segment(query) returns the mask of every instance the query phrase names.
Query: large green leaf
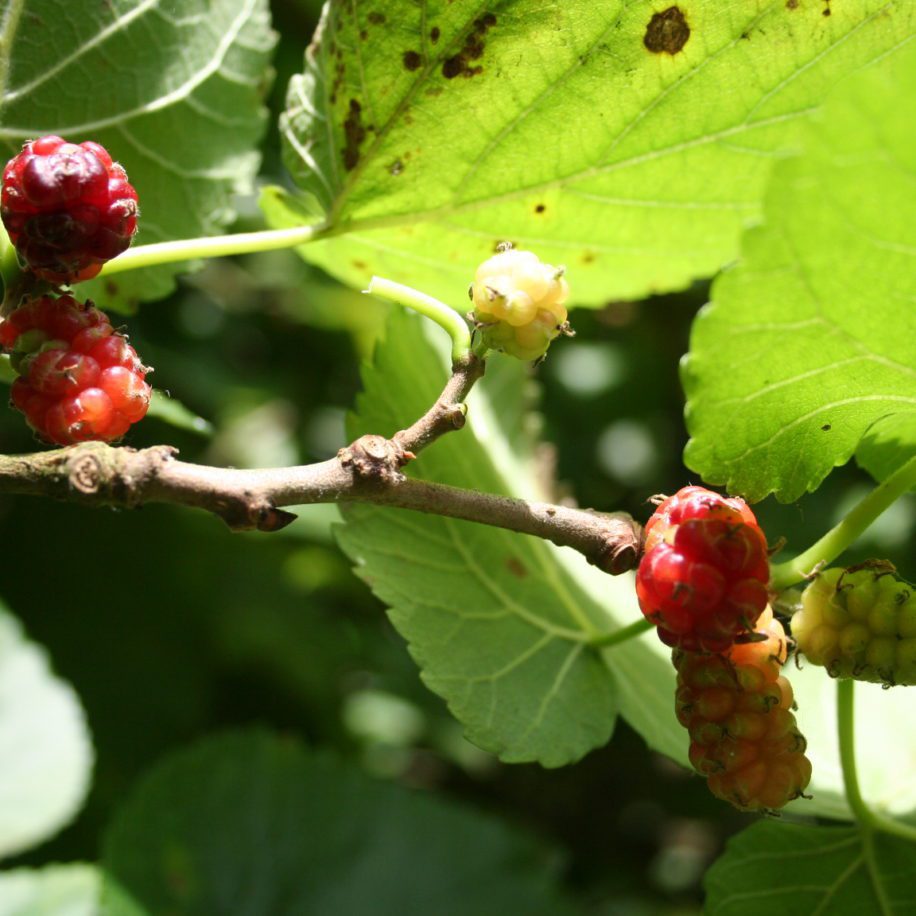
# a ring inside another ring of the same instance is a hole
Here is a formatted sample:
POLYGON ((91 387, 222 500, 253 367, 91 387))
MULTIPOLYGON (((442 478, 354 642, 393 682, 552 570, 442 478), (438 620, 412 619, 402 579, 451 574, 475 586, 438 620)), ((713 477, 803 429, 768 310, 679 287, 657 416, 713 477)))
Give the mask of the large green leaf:
MULTIPOLYGON (((139 195, 142 214, 136 244, 218 233, 233 217, 230 195, 248 189, 260 159, 255 148, 266 124, 261 102, 268 81, 267 68, 274 41, 265 0, 112 0, 95 3, 81 0, 9 0, 0 19, 0 149, 12 154, 24 140, 53 132, 77 143, 90 139, 100 142, 124 165, 139 195)), ((107 305, 162 296, 171 288, 171 276, 184 265, 126 274, 84 288, 107 305)))
MULTIPOLYGON (((402 510, 355 505, 347 508, 339 541, 377 595, 391 607, 391 620, 404 636, 428 686, 445 698, 470 740, 512 762, 534 760, 552 766, 572 761, 608 738, 617 709, 651 746, 686 764, 688 737, 674 717, 675 677, 669 654, 653 633, 605 650, 600 658, 580 642, 592 627, 609 631, 639 618, 631 576, 612 578, 589 566, 577 553, 502 530, 402 510)), ((471 394, 468 426, 439 440, 408 467, 410 473, 444 483, 536 499, 550 498, 538 485, 529 440, 519 433, 519 411, 528 382, 521 363, 494 355, 485 378, 471 394)), ((432 349, 419 320, 395 312, 373 365, 364 372, 365 387, 350 434, 372 431, 386 435, 406 426, 434 401, 446 376, 447 347, 432 349)), ((896 813, 916 810, 916 731, 898 727, 910 714, 911 697, 905 688, 888 691, 862 683, 856 693, 862 790, 870 805, 896 813)), ((836 739, 835 683, 819 668, 808 666, 790 673, 798 703, 798 723, 808 739, 814 774, 809 791, 814 797, 791 803, 796 813, 848 817, 836 739)))
POLYGON ((208 740, 163 762, 150 774, 116 816, 104 842, 106 913, 110 916, 143 916, 176 912, 186 916, 398 916, 423 912, 440 916, 495 916, 509 911, 542 916, 572 912, 554 889, 549 868, 533 842, 489 818, 400 787, 375 781, 331 757, 312 754, 295 740, 265 733, 233 733, 208 740))
POLYGON ((696 321, 683 376, 689 400, 687 418, 692 438, 684 459, 707 480, 756 500, 774 491, 780 500, 791 501, 816 488, 833 467, 849 460, 866 431, 880 418, 901 416, 891 437, 884 428, 878 473, 886 473, 914 451, 916 382, 916 140, 916 46, 911 45, 879 65, 846 81, 802 133, 803 154, 777 167, 767 198, 765 224, 746 235, 742 262, 714 283, 712 302, 696 321), (896 457, 887 453, 895 442, 896 457))
MULTIPOLYGON (((686 4, 577 0, 548 4, 524 0, 430 0, 420 3, 330 1, 302 75, 292 79, 282 128, 290 170, 310 200, 321 204, 335 238, 302 248, 302 254, 348 282, 364 285, 371 272, 403 280, 448 300, 467 283, 475 267, 503 239, 536 249, 546 260, 576 267, 575 302, 587 304, 682 287, 695 277, 709 275, 736 255, 740 228, 757 213, 770 163, 791 141, 796 124, 840 76, 882 55, 914 32, 916 7, 903 0, 849 0, 828 10, 820 0, 692 0, 686 4)), ((272 196, 265 209, 276 226, 302 222, 301 209, 272 196)))
POLYGON ((39 870, 22 868, 0 873, 0 913, 4 916, 95 916, 98 912, 98 900, 100 881, 97 870, 93 866, 81 865, 53 865, 39 870))
MULTIPOLYGON (((529 537, 479 525, 395 509, 355 505, 347 509, 339 541, 377 595, 390 606, 393 623, 405 637, 429 688, 445 697, 453 714, 466 726, 467 738, 508 761, 536 760, 551 767, 571 762, 609 739, 618 707, 655 747, 684 760, 686 747, 673 715, 673 672, 654 635, 609 650, 606 662, 583 642, 588 636, 639 619, 630 577, 612 578, 589 567, 581 556, 529 537)), ((521 432, 520 405, 525 401, 526 367, 497 355, 469 400, 469 424, 434 444, 409 469, 411 474, 458 486, 541 499, 547 496, 538 486, 530 444, 521 432)), ((350 433, 373 432, 388 435, 409 424, 435 400, 446 378, 447 348, 431 346, 418 319, 396 312, 374 362, 364 373, 365 388, 350 433)))
POLYGON ((706 875, 707 904, 704 912, 709 916, 770 916, 775 912, 791 916, 861 916, 868 914, 902 916, 916 911, 916 888, 913 877, 916 866, 916 844, 879 834, 867 838, 855 828, 825 828, 762 821, 730 839, 726 852, 712 867, 706 875))
POLYGON ((26 639, 17 620, 0 606, 0 858, 22 851, 53 834, 71 819, 81 805, 88 790, 93 754, 83 712, 72 688, 51 673, 44 651, 26 639))

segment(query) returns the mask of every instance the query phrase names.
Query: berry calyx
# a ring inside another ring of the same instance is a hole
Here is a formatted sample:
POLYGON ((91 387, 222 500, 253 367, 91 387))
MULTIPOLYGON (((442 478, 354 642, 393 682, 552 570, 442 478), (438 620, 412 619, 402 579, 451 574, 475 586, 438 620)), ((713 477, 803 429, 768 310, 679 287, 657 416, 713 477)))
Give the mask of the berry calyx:
POLYGON ((741 499, 724 497, 701 487, 689 486, 661 502, 646 526, 646 542, 636 581, 637 597, 644 616, 657 625, 663 643, 690 651, 725 652, 742 632, 749 630, 767 605, 769 568, 767 542, 750 508, 741 499))
POLYGON ((0 322, 0 345, 11 353, 11 364, 19 375, 10 389, 12 404, 24 414, 29 425, 44 439, 57 445, 68 445, 90 440, 112 441, 121 437, 131 425, 144 417, 149 406, 152 388, 144 381, 147 371, 126 339, 112 328, 107 316, 89 303, 81 303, 68 294, 59 297, 45 296, 29 300, 0 322))
POLYGON ((811 763, 805 755, 806 744, 792 712, 793 696, 791 686, 780 670, 787 657, 787 642, 784 630, 768 607, 758 619, 752 639, 734 645, 727 653, 719 655, 675 650, 672 657, 677 671, 676 715, 691 737, 689 757, 694 769, 706 778, 712 794, 742 810, 777 810, 803 793, 811 778, 811 763))
POLYGON ((128 247, 137 227, 137 193, 128 181, 125 171, 99 144, 90 141, 77 145, 53 135, 27 142, 20 153, 8 162, 4 170, 0 195, 0 215, 11 240, 28 269, 41 278, 53 283, 73 283, 96 276, 104 263, 121 253, 128 247))
POLYGON ((569 333, 565 303, 569 293, 562 269, 541 262, 535 254, 503 245, 498 253, 481 264, 477 269, 470 293, 474 308, 470 316, 487 347, 505 352, 524 360, 537 360, 545 354, 552 340, 562 333, 569 333))
POLYGON ((887 685, 916 685, 916 589, 897 575, 891 563, 873 561, 850 569, 833 568, 822 571, 803 593, 800 608, 791 618, 791 629, 799 650, 811 663, 825 667, 830 676, 851 678, 887 685))

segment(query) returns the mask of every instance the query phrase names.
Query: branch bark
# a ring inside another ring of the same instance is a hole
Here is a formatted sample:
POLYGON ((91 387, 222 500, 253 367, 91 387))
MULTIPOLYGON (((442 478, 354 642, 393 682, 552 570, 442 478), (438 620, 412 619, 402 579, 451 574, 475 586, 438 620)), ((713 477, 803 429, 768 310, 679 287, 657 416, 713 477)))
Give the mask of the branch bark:
POLYGON ((436 403, 418 421, 391 437, 364 435, 328 461, 303 466, 245 470, 205 466, 179 461, 173 448, 163 445, 139 450, 93 442, 26 456, 0 456, 0 492, 44 496, 94 506, 132 508, 149 503, 167 503, 204 509, 221 517, 234 530, 278 531, 296 518, 282 507, 322 503, 366 502, 436 514, 491 525, 547 539, 558 545, 574 548, 607 573, 618 574, 634 567, 641 551, 642 528, 626 513, 600 513, 474 491, 408 478, 400 469, 444 433, 463 427, 465 419, 464 399, 484 370, 484 361, 470 355, 455 364, 452 375, 436 403))
POLYGON ((401 473, 405 453, 395 438, 364 436, 331 460, 305 466, 244 470, 204 466, 178 461, 172 448, 160 446, 139 450, 91 442, 59 450, 22 456, 0 456, 0 493, 41 495, 92 506, 131 508, 150 503, 165 503, 200 508, 218 515, 234 530, 278 531, 296 517, 281 507, 329 502, 366 502, 447 516, 499 527, 544 538, 560 546, 573 547, 600 568, 614 575, 634 567, 639 555, 641 528, 625 513, 601 513, 517 499, 417 480, 401 473))

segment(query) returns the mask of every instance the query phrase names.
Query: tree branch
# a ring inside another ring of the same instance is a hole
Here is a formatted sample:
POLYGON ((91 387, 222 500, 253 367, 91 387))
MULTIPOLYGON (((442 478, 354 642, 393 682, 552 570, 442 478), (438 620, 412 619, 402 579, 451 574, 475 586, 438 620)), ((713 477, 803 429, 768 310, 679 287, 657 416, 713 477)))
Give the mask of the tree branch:
POLYGON ((479 492, 408 478, 400 469, 444 433, 463 427, 465 420, 464 399, 486 368, 483 359, 470 355, 458 360, 440 398, 419 420, 390 439, 377 435, 363 435, 331 460, 303 466, 245 470, 204 466, 179 461, 173 448, 165 445, 139 450, 93 442, 26 456, 0 456, 0 493, 39 495, 94 506, 131 508, 150 503, 167 503, 204 509, 221 517, 234 530, 278 531, 296 518, 284 506, 323 503, 366 502, 458 518, 536 536, 579 551, 593 564, 614 575, 635 567, 641 550, 642 529, 627 513, 600 513, 479 492))
POLYGON ((576 549, 594 564, 613 575, 634 567, 639 554, 641 529, 626 513, 606 514, 489 494, 407 478, 399 469, 405 457, 397 441, 378 436, 364 436, 331 460, 298 467, 242 470, 195 465, 178 460, 173 449, 162 445, 138 451, 95 442, 27 456, 0 456, 0 493, 40 495, 88 505, 130 508, 149 503, 167 503, 205 509, 221 517, 233 529, 279 530, 296 518, 282 506, 334 502, 365 502, 426 512, 482 523, 536 536, 576 549))

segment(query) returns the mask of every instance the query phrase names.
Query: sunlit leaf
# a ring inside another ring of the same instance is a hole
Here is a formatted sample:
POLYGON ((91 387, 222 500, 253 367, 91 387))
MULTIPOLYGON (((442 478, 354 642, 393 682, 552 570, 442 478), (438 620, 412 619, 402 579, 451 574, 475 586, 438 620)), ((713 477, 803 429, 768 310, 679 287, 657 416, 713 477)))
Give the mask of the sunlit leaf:
POLYGON ((5 916, 95 916, 98 912, 98 899, 100 884, 98 872, 92 865, 56 865, 38 869, 20 868, 0 873, 0 912, 5 916))
POLYGON ((900 417, 896 438, 883 437, 882 464, 899 464, 887 454, 891 442, 897 441, 903 457, 914 449, 912 416, 916 403, 916 229, 916 105, 916 50, 912 46, 847 81, 802 133, 803 153, 776 169, 767 200, 765 224, 745 236, 743 260, 714 284, 711 304, 696 322, 683 375, 688 397, 687 424, 692 436, 684 460, 706 479, 756 501, 771 492, 787 503, 816 488, 833 467, 849 461, 867 430, 880 418, 900 417))
MULTIPOLYGON (((430 0, 423 4, 331 0, 302 74, 291 81, 282 129, 288 166, 300 187, 323 207, 334 238, 302 248, 302 254, 352 284, 362 286, 373 273, 404 281, 456 304, 475 267, 503 239, 536 249, 545 260, 575 267, 574 301, 585 305, 682 287, 696 277, 709 275, 736 256, 741 228, 756 216, 772 160, 790 145, 797 125, 841 76, 886 53, 913 33, 916 14, 913 4, 883 0, 846 0, 826 13, 823 4, 736 0, 692 0, 684 5, 576 0, 559 3, 430 0)), ((302 223, 302 217, 276 198, 267 215, 278 226, 302 223)))
POLYGON ((22 851, 55 833, 71 819, 82 804, 89 786, 93 753, 83 712, 72 688, 51 673, 44 650, 26 639, 17 620, 0 606, 0 858, 22 851))

